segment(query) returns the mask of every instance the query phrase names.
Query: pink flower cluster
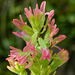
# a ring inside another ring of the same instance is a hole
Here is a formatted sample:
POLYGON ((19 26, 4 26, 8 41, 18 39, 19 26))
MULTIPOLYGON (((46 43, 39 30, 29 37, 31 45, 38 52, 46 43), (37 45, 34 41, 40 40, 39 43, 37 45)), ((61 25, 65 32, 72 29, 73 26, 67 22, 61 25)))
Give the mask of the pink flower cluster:
MULTIPOLYGON (((27 64, 28 60, 31 58, 33 58, 33 60, 36 55, 36 53, 38 53, 37 49, 36 51, 34 45, 31 45, 31 41, 30 41, 26 44, 28 45, 24 47, 23 50, 23 51, 19 49, 15 48, 11 46, 9 47, 13 50, 10 50, 10 55, 8 56, 11 56, 5 59, 8 60, 9 64, 10 62, 10 65, 14 63, 13 62, 9 60, 14 60, 14 62, 18 61, 16 62, 20 63, 18 64, 25 65, 25 68, 28 68, 32 65, 29 63, 32 63, 32 61, 27 64)), ((14 64, 15 66, 15 62, 14 64)))
MULTIPOLYGON (((24 68, 29 68, 34 62, 32 61, 36 58, 35 57, 39 58, 37 56, 39 53, 41 56, 38 61, 43 60, 48 60, 48 62, 50 62, 50 58, 52 57, 51 51, 54 46, 55 48, 56 43, 57 44, 66 38, 66 36, 64 35, 60 35, 57 37, 53 38, 53 36, 54 36, 58 33, 59 29, 60 28, 56 28, 57 26, 57 25, 53 23, 55 23, 55 19, 53 19, 52 18, 53 18, 54 14, 54 10, 45 13, 45 7, 46 3, 47 2, 43 1, 40 7, 40 9, 38 8, 38 4, 36 4, 36 8, 34 9, 33 10, 34 15, 33 13, 32 15, 32 11, 30 6, 29 9, 29 11, 26 7, 24 10, 25 10, 25 14, 27 18, 28 18, 30 22, 32 27, 29 27, 27 24, 27 22, 24 22, 20 14, 20 20, 22 21, 17 20, 19 19, 14 19, 13 22, 14 25, 18 27, 18 28, 22 30, 22 32, 12 32, 12 33, 21 38, 25 41, 26 41, 26 45, 27 44, 23 49, 23 51, 19 49, 15 48, 11 46, 9 47, 13 50, 10 50, 10 54, 8 58, 5 60, 8 60, 9 64, 12 65, 14 64, 15 67, 15 62, 17 62, 21 65, 23 65, 26 67, 24 68), (39 42, 38 39, 39 37, 43 38, 39 35, 42 35, 40 34, 43 27, 44 27, 44 32, 46 32, 47 36, 46 34, 47 39, 46 37, 47 41, 49 38, 49 40, 47 43, 44 39, 46 38, 43 39, 43 40, 45 43, 47 45, 48 42, 49 46, 45 46, 47 47, 44 49, 42 46, 44 45, 40 46, 39 43, 37 42, 39 42), (45 15, 48 15, 47 24, 47 26, 44 25, 45 15), (36 43, 32 43, 32 38, 35 42, 36 43), (37 37, 34 35, 37 31, 37 37), (48 31, 46 31, 47 27, 48 25, 48 31), (38 48, 40 47, 40 51, 38 51, 38 48), (37 41, 35 41, 35 37, 36 39, 37 41), (34 37, 34 38, 31 37, 35 36, 34 37), (50 20, 52 19, 52 21, 50 20), (12 60, 14 61, 11 61, 12 60)), ((59 58, 57 59, 62 60, 64 61, 63 63, 67 61, 69 59, 68 55, 70 54, 66 51, 67 50, 61 49, 58 47, 57 48, 61 50, 57 53, 58 57, 55 58, 59 58)))

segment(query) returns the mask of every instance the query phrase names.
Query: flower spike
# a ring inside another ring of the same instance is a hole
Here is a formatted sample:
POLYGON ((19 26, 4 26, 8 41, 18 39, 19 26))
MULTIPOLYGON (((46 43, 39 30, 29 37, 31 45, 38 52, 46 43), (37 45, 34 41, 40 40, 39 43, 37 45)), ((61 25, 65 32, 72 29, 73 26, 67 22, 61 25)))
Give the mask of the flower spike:
MULTIPOLYGON (((23 50, 18 49, 14 47, 10 46, 10 55, 8 55, 9 57, 5 59, 9 62, 9 65, 11 66, 7 66, 8 69, 13 72, 19 75, 27 75, 27 73, 26 69, 32 70, 31 71, 31 75, 48 75, 52 72, 56 70, 57 68, 63 64, 68 61, 69 57, 69 55, 68 51, 57 46, 55 45, 57 44, 66 38, 66 36, 64 35, 60 35, 57 37, 53 37, 58 33, 59 29, 55 23, 55 19, 53 19, 54 14, 54 10, 52 10, 49 12, 45 12, 46 1, 43 1, 40 6, 40 8, 39 8, 37 3, 36 6, 33 10, 33 13, 31 8, 30 5, 28 10, 28 8, 24 8, 26 17, 27 17, 31 25, 32 26, 28 26, 27 23, 28 22, 24 22, 21 15, 19 15, 20 19, 20 21, 17 19, 13 19, 13 21, 12 21, 14 25, 18 27, 21 31, 22 32, 11 32, 15 35, 21 38, 26 42, 26 46, 23 49, 23 50), (57 47, 55 48, 59 49, 59 52, 55 53, 55 51, 53 47, 57 47), (47 20, 45 20, 46 15, 48 15, 47 20)), ((55 75, 56 72, 55 71, 53 75, 55 75)))

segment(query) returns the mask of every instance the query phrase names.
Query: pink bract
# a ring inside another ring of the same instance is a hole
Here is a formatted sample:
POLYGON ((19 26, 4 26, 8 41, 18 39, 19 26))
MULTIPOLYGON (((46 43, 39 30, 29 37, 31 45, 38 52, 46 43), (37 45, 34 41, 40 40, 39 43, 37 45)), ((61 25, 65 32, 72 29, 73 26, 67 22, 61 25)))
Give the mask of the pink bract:
POLYGON ((58 54, 59 55, 59 59, 64 61, 65 63, 69 58, 69 54, 67 50, 61 49, 58 54))
POLYGON ((49 50, 48 49, 44 50, 45 49, 41 48, 42 56, 40 59, 48 59, 46 60, 50 61, 51 54, 49 50))
POLYGON ((24 52, 28 52, 30 49, 30 52, 37 52, 38 53, 37 49, 36 51, 34 45, 35 44, 31 44, 31 39, 28 43, 27 41, 27 46, 25 46, 23 50, 24 52))

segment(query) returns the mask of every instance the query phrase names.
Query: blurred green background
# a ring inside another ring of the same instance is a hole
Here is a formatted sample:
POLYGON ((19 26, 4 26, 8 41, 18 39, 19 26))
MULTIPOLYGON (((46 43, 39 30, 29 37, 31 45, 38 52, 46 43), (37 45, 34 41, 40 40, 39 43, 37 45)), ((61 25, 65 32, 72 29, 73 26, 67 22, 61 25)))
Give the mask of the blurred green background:
MULTIPOLYGON (((12 46, 22 49, 23 49, 24 45, 25 47, 25 42, 20 38, 12 34, 12 31, 20 31, 12 22, 12 20, 16 18, 17 19, 19 19, 19 15, 21 14, 25 22, 26 21, 29 23, 27 24, 31 24, 28 22, 28 20, 24 14, 24 8, 26 7, 28 8, 30 6, 33 8, 31 9, 35 8, 36 3, 38 3, 40 7, 41 2, 44 1, 44 0, 0 0, 0 75, 17 75, 9 71, 6 67, 8 64, 9 63, 5 60, 8 56, 10 49, 9 47, 12 46)), ((66 39, 60 43, 59 42, 59 46, 62 48, 66 48, 64 49, 68 50, 69 54, 69 58, 70 56, 68 63, 67 61, 64 65, 57 69, 57 74, 55 75, 75 75, 75 0, 45 0, 46 1, 46 12, 48 12, 52 10, 53 8, 55 11, 55 15, 54 17, 56 21, 57 27, 61 28, 60 29, 59 34, 58 32, 57 36, 60 34, 65 34, 67 37, 67 39, 66 39)))

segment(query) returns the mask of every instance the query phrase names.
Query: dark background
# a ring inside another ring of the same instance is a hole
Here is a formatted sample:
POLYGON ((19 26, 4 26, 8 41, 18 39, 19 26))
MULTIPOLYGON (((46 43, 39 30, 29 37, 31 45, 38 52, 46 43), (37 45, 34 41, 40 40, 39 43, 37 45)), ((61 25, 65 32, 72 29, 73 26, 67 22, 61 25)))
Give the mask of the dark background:
MULTIPOLYGON (((24 45, 25 47, 25 42, 20 38, 12 34, 12 31, 20 31, 12 22, 12 20, 16 18, 16 19, 20 19, 19 18, 20 13, 23 17, 24 21, 27 21, 29 25, 29 23, 28 20, 24 14, 24 8, 26 7, 28 8, 30 6, 33 8, 31 9, 35 8, 36 3, 40 4, 39 5, 40 7, 40 5, 43 0, 0 0, 0 75, 15 75, 15 74, 9 71, 6 67, 8 64, 9 63, 5 60, 8 56, 10 49, 9 47, 12 46, 22 49, 23 49, 24 45)), ((55 15, 54 17, 56 21, 57 27, 61 28, 60 29, 58 35, 57 33, 57 37, 59 34, 65 34, 67 37, 67 39, 66 39, 60 43, 59 44, 61 48, 66 48, 64 49, 68 50, 69 54, 69 58, 70 57, 68 61, 63 65, 59 68, 57 70, 57 74, 55 75, 75 75, 75 0, 46 0, 46 12, 48 12, 52 10, 53 8, 55 11, 55 15)))

